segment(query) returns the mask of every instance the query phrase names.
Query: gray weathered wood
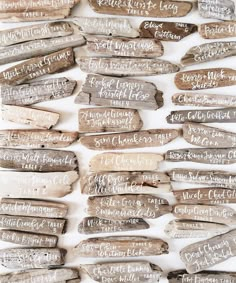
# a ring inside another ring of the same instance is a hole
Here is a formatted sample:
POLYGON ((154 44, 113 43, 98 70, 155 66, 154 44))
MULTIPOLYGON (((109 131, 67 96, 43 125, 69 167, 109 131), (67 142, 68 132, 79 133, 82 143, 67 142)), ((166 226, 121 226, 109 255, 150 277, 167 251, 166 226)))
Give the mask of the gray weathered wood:
POLYGON ((16 172, 0 171, 0 188, 1 186, 0 195, 1 197, 22 198, 59 198, 71 193, 72 189, 71 187, 74 182, 78 179, 78 172, 74 171, 63 172, 47 173, 16 172))
POLYGON ((176 42, 179 41, 185 37, 197 31, 198 27, 194 24, 178 22, 173 22, 151 21, 145 21, 140 24, 140 36, 146 38, 155 38, 164 41, 172 41, 176 42))
POLYGON ((200 146, 202 147, 217 148, 221 147, 224 148, 231 147, 235 147, 236 145, 236 133, 229 132, 218 128, 206 126, 199 123, 185 123, 183 126, 183 136, 186 141, 194 145, 200 146))
POLYGON ((78 229, 79 233, 86 234, 110 233, 111 233, 127 231, 131 231, 147 229, 150 227, 148 223, 144 220, 140 218, 133 218, 122 220, 113 220, 95 217, 85 217, 79 225, 78 229))
POLYGON ((195 273, 209 268, 219 263, 223 262, 229 258, 236 256, 236 229, 229 232, 203 241, 201 241, 187 246, 180 251, 181 260, 185 263, 186 267, 188 273, 195 273))
POLYGON ((133 194, 131 195, 102 196, 90 197, 89 198, 87 203, 88 207, 87 211, 90 216, 94 216, 106 219, 119 220, 133 218, 145 218, 154 219, 171 212, 172 208, 166 199, 150 195, 143 195, 133 194))
POLYGON ((175 139, 179 136, 179 131, 174 129, 149 129, 151 130, 146 130, 135 132, 126 133, 110 134, 103 134, 99 135, 85 136, 80 138, 80 143, 86 147, 93 150, 104 150, 123 149, 138 148, 151 147, 155 147, 162 146, 170 142, 175 139))
POLYGON ((75 253, 82 257, 114 258, 116 257, 123 258, 129 257, 152 256, 159 255, 168 253, 168 244, 162 240, 157 238, 142 237, 134 236, 128 236, 118 237, 113 237, 91 238, 80 242, 74 249, 75 253))
POLYGON ((111 153, 106 153, 95 155, 90 161, 89 165, 92 172, 107 171, 154 171, 158 169, 160 162, 164 159, 161 155, 154 153, 145 153, 141 152, 129 153, 117 153, 109 152, 111 153))
POLYGON ((67 48, 62 50, 55 52, 45 56, 33 58, 25 61, 16 65, 5 70, 0 73, 0 85, 18 85, 33 79, 43 76, 47 74, 51 74, 59 72, 65 70, 74 65, 75 61, 74 60, 74 52, 72 48, 67 48))
POLYGON ((30 148, 50 148, 48 147, 57 148, 62 148, 68 146, 78 139, 78 132, 65 132, 53 130, 33 130, 35 129, 28 130, 23 130, 13 129, 9 130, 0 130, 0 147, 18 147, 23 148, 21 147, 30 148))
POLYGON ((215 22, 207 23, 199 25, 198 31, 201 36, 206 39, 218 39, 231 37, 235 37, 236 35, 236 22, 234 21, 228 21, 226 22, 215 22))
POLYGON ((17 86, 0 86, 0 96, 2 104, 14 105, 18 105, 20 106, 25 105, 29 105, 50 100, 58 99, 70 96, 73 92, 77 83, 75 81, 69 80, 66 78, 56 78, 52 79, 49 79, 37 81, 29 84, 25 84, 17 86))
POLYGON ((135 282, 133 283, 139 282, 154 283, 158 282, 162 274, 162 269, 158 266, 145 261, 132 261, 130 262, 114 262, 110 263, 90 264, 82 265, 82 269, 85 270, 92 279, 98 282, 114 282, 118 283, 125 282, 135 282))
POLYGON ((77 158, 74 152, 70 151, 59 150, 43 149, 29 149, 25 150, 21 149, 10 149, 0 148, 0 167, 4 168, 13 169, 19 169, 20 171, 53 172, 65 172, 69 171, 78 170, 78 163, 77 158))
POLYGON ((172 220, 166 225, 165 229, 165 233, 171 238, 177 239, 186 238, 202 238, 211 237, 225 233, 231 230, 230 227, 223 224, 205 222, 201 221, 187 220, 172 220))
POLYGON ((0 264, 5 267, 11 269, 25 269, 40 268, 44 268, 63 265, 65 261, 66 250, 62 249, 54 248, 11 248, 7 249, 0 249, 0 264))
POLYGON ((79 110, 79 132, 89 133, 104 132, 120 132, 133 131, 137 131, 141 129, 143 125, 143 123, 138 111, 133 109, 127 109, 105 108, 83 108, 79 110))
POLYGON ((181 69, 176 65, 168 61, 159 59, 151 58, 140 58, 137 61, 137 58, 112 57, 102 57, 76 56, 76 61, 79 67, 83 72, 90 73, 95 73, 103 75, 116 76, 120 77, 127 76, 148 76, 173 73, 177 72, 181 69))

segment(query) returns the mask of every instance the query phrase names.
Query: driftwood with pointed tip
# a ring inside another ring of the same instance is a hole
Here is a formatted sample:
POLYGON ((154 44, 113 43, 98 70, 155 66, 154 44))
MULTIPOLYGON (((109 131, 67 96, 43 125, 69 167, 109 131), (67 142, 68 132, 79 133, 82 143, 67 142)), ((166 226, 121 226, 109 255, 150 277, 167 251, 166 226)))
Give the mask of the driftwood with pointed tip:
POLYGON ((108 258, 117 258, 115 257, 124 258, 129 257, 152 256, 159 255, 168 253, 168 244, 162 240, 157 238, 126 236, 118 237, 117 235, 112 237, 92 238, 82 241, 74 248, 74 252, 81 257, 108 258))
POLYGON ((229 21, 225 22, 213 22, 209 23, 201 24, 198 29, 199 33, 203 38, 208 39, 218 39, 231 37, 235 37, 236 35, 236 22, 234 21, 229 21))

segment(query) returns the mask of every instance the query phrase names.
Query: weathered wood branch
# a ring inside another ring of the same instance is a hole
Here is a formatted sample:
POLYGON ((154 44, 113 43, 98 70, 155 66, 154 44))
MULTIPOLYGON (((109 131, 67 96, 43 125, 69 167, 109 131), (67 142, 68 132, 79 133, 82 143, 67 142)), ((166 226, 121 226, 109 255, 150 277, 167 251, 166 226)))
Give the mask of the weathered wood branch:
POLYGON ((234 21, 228 21, 226 22, 215 22, 202 24, 200 25, 198 30, 201 36, 206 39, 218 39, 231 37, 235 37, 236 35, 236 22, 234 21))

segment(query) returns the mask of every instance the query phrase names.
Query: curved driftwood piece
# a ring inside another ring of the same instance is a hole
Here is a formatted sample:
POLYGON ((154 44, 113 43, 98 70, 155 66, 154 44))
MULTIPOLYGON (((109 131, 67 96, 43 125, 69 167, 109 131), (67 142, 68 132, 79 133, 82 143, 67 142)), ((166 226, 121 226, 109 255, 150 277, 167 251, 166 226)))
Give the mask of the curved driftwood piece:
POLYGON ((204 270, 217 264, 223 262, 229 258, 236 256, 236 229, 229 232, 203 241, 201 241, 187 246, 180 251, 181 260, 185 263, 187 272, 191 274, 204 270))
POLYGON ((208 39, 218 39, 231 37, 235 37, 236 35, 236 22, 234 21, 228 21, 226 22, 216 22, 201 24, 198 29, 199 33, 203 38, 208 39))
POLYGON ((158 90, 154 84, 152 83, 134 79, 118 78, 90 74, 86 76, 86 80, 79 94, 76 98, 75 103, 80 104, 106 106, 121 108, 145 109, 150 110, 155 110, 163 106, 163 101, 162 92, 158 90))
POLYGON ((74 65, 75 62, 74 57, 74 52, 72 48, 67 48, 50 54, 42 57, 38 57, 31 59, 25 61, 16 65, 5 70, 0 73, 0 85, 18 85, 28 81, 42 76, 47 74, 51 74, 63 71, 74 65))
POLYGON ((164 254, 168 254, 168 244, 162 240, 157 238, 142 237, 122 236, 124 237, 112 236, 114 237, 91 238, 80 242, 74 249, 75 253, 82 257, 113 258, 117 257, 124 258, 129 257, 152 256, 164 254))
POLYGON ((173 220, 168 223, 165 228, 165 233, 171 238, 177 239, 186 238, 202 238, 211 237, 225 233, 231 230, 232 229, 228 226, 223 224, 206 222, 200 221, 188 220, 184 220, 180 219, 182 220, 173 220))
POLYGON ((144 261, 133 261, 129 262, 114 262, 110 263, 90 264, 82 265, 82 269, 86 271, 91 278, 95 281, 100 282, 114 282, 118 283, 127 282, 138 282, 155 283, 159 282, 160 278, 162 274, 162 271, 160 267, 151 263, 144 261))
POLYGON ((123 220, 113 220, 95 217, 85 217, 79 225, 78 229, 79 233, 86 234, 110 233, 111 233, 127 231, 131 231, 147 229, 150 227, 148 223, 144 220, 141 218, 131 218, 123 220))
POLYGON ((140 28, 140 36, 144 38, 154 38, 163 41, 172 41, 176 42, 179 41, 185 37, 197 31, 198 27, 194 24, 178 22, 173 22, 151 21, 143 21, 140 25, 139 30, 140 28))
POLYGON ((46 268, 50 267, 63 265, 65 261, 66 250, 57 248, 11 248, 7 249, 0 249, 0 264, 5 267, 11 269, 25 269, 42 268, 46 268))

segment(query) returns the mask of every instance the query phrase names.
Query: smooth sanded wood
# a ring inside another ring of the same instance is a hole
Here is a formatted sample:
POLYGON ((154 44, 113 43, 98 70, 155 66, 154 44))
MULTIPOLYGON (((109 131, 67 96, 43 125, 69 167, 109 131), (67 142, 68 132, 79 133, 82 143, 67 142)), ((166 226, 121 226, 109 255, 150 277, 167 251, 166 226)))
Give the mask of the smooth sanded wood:
POLYGON ((80 223, 78 227, 78 229, 79 233, 86 234, 110 233, 111 233, 127 231, 131 231, 148 229, 150 227, 148 223, 144 220, 141 218, 132 218, 121 220, 114 220, 95 217, 85 217, 80 223))
POLYGON ((20 172, 0 171, 0 188, 1 186, 0 195, 1 197, 22 198, 32 198, 36 199, 45 198, 60 198, 72 192, 72 185, 78 178, 78 172, 74 171, 63 172, 45 173, 20 172))
POLYGON ((140 130, 143 126, 143 122, 140 116, 138 111, 134 109, 104 108, 81 108, 79 111, 79 132, 89 133, 104 132, 117 132, 136 131, 140 130))
POLYGON ((177 42, 184 38, 185 37, 197 31, 198 27, 194 24, 178 22, 172 22, 152 21, 143 21, 140 25, 139 30, 140 28, 140 36, 144 38, 154 38, 158 39, 162 41, 172 41, 177 42))
POLYGON ((157 238, 153 238, 136 236, 123 236, 121 237, 115 236, 111 237, 93 238, 81 241, 74 249, 74 252, 80 257, 111 258, 117 258, 115 257, 124 258, 129 257, 152 256, 164 254, 168 254, 168 244, 162 240, 157 238))
POLYGON ((199 25, 198 31, 201 36, 206 39, 218 39, 231 37, 235 37, 236 35, 236 22, 234 21, 228 21, 224 22, 212 22, 199 25))
POLYGON ((151 130, 146 130, 135 132, 128 133, 110 134, 105 134, 89 136, 85 136, 80 138, 80 143, 86 147, 93 150, 102 150, 125 149, 138 148, 151 147, 155 147, 162 146, 170 142, 175 139, 179 136, 179 131, 174 129, 149 129, 151 130))
POLYGON ((114 153, 110 152, 96 155, 90 160, 89 167, 92 172, 107 171, 154 171, 158 169, 160 162, 164 159, 161 155, 154 153, 144 153, 140 152, 130 153, 114 153))
POLYGON ((229 258, 236 256, 236 229, 229 232, 206 240, 205 240, 189 245, 184 248, 180 251, 180 258, 185 264, 187 272, 191 274, 207 269, 217 264, 225 261, 229 258))
POLYGON ((7 69, 6 69, 0 73, 0 85, 18 85, 33 79, 43 76, 47 74, 51 74, 63 71, 74 65, 75 61, 74 60, 74 52, 72 48, 68 48, 55 52, 45 56, 33 58, 25 61, 7 69))
POLYGON ((25 84, 17 86, 1 86, 0 91, 0 95, 2 104, 15 105, 23 106, 24 105, 29 105, 41 102, 53 100, 71 96, 76 86, 77 82, 61 77, 63 78, 58 78, 42 80, 34 82, 29 84, 25 84))

